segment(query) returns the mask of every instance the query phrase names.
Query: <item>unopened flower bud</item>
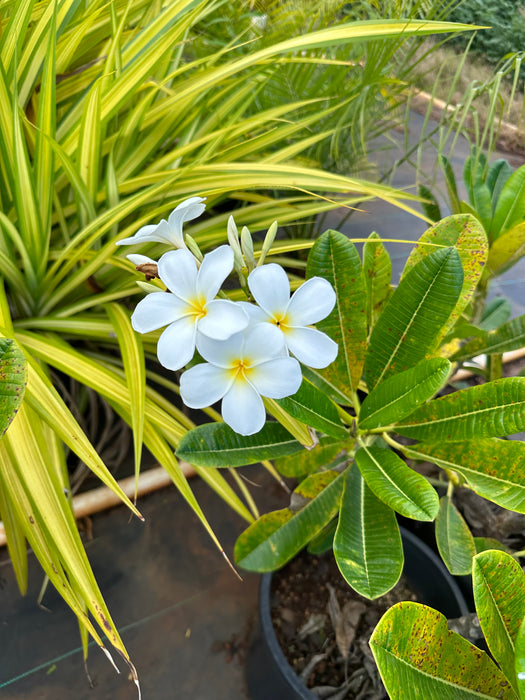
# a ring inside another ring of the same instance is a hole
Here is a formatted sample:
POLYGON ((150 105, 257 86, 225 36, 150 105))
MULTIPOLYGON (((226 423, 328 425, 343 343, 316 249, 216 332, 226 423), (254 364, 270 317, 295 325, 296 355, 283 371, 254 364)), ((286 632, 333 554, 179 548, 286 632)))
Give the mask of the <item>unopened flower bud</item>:
POLYGON ((262 245, 261 254, 258 261, 258 266, 263 264, 267 255, 271 248, 275 239, 278 227, 277 221, 274 221, 269 228, 266 235, 262 245))
POLYGON ((190 235, 186 234, 185 236, 185 240, 187 247, 199 263, 201 263, 204 257, 197 243, 190 235))
POLYGON ((254 269, 256 265, 255 261, 253 243, 251 235, 247 227, 243 227, 241 234, 241 246, 244 257, 248 271, 250 271, 254 269))

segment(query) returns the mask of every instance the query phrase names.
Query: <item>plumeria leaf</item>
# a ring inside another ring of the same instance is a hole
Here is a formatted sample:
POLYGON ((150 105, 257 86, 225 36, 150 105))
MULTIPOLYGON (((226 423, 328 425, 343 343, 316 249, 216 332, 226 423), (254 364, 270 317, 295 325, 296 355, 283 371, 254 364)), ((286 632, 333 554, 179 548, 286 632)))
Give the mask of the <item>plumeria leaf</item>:
POLYGON ((500 326, 508 321, 512 313, 512 307, 509 301, 503 297, 497 297, 486 303, 479 326, 485 331, 492 331, 498 329, 500 326))
POLYGON ((364 481, 356 465, 352 465, 346 472, 344 489, 339 520, 334 541, 334 554, 339 568, 347 583, 360 594, 370 599, 374 599, 388 592, 398 581, 402 571, 404 559, 400 531, 393 511, 373 494, 364 481))
POLYGON ((449 631, 446 618, 439 612, 421 604, 407 601, 396 604, 385 613, 374 630, 369 643, 385 686, 391 700, 420 697, 428 699, 451 700, 517 700, 508 681, 487 654, 479 649, 455 632, 449 631))
POLYGON ((491 331, 481 338, 475 338, 467 343, 451 357, 451 360, 460 362, 482 354, 490 354, 501 353, 519 349, 525 346, 525 314, 509 321, 495 330, 491 331))
POLYGON ((0 338, 0 436, 4 434, 17 412, 22 402, 24 395, 26 383, 26 363, 24 355, 14 340, 7 338, 0 338))
POLYGON ((344 439, 348 436, 348 432, 341 423, 336 406, 324 393, 307 380, 303 380, 299 390, 292 396, 275 401, 293 417, 311 427, 335 438, 344 439))
MULTIPOLYGON (((334 381, 328 379, 324 372, 303 366, 302 369, 303 377, 309 381, 333 401, 342 405, 348 405, 350 402, 349 398, 341 391, 335 385, 334 381)), ((336 376, 333 380, 337 381, 336 376)))
POLYGON ((497 539, 489 537, 474 537, 474 540, 477 554, 489 550, 496 550, 505 552, 509 554, 512 554, 511 550, 505 545, 497 539))
POLYGON ((511 267, 525 255, 525 222, 521 222, 499 237, 491 245, 488 258, 487 265, 492 274, 495 276, 499 275, 511 267))
POLYGON ((300 551, 338 512, 343 482, 343 475, 333 471, 328 471, 308 476, 295 490, 290 508, 263 515, 238 538, 234 552, 236 562, 245 569, 258 572, 271 571, 282 566, 300 551))
POLYGON ((493 219, 490 227, 491 239, 492 243, 498 240, 503 234, 511 229, 523 220, 523 200, 525 196, 525 166, 520 166, 508 179, 502 189, 499 197, 493 219))
POLYGON ((318 329, 328 334, 339 346, 338 356, 332 364, 319 374, 332 383, 351 400, 358 388, 361 376, 365 353, 367 334, 366 315, 367 301, 366 290, 360 258, 354 245, 345 235, 329 229, 316 241, 309 254, 306 274, 307 278, 319 276, 328 280, 335 290, 337 299, 335 308, 329 316, 317 324, 318 329))
POLYGON ((292 455, 275 459, 274 464, 278 472, 283 476, 296 478, 313 472, 317 470, 321 467, 330 463, 347 444, 333 439, 329 437, 322 437, 317 445, 312 450, 303 450, 292 455))
POLYGON ((241 436, 224 423, 212 423, 201 425, 190 431, 181 439, 176 453, 179 458, 200 466, 225 467, 237 467, 300 452, 305 448, 296 440, 278 422, 267 422, 263 428, 256 434, 248 436, 241 436))
POLYGON ((395 511, 406 517, 424 521, 431 521, 435 519, 439 509, 439 499, 435 490, 422 475, 407 466, 405 462, 391 450, 372 445, 362 447, 355 453, 355 460, 364 479, 368 486, 377 497, 395 511))
POLYGON ((488 244, 487 235, 477 219, 469 214, 458 214, 446 218, 438 222, 422 235, 409 257, 402 278, 418 262, 436 250, 435 246, 454 246, 458 253, 464 273, 463 282, 457 303, 448 321, 443 327, 439 336, 439 340, 444 338, 457 321, 470 302, 482 274, 488 256, 488 244))
POLYGON ((396 431, 403 435, 428 442, 451 441, 461 441, 476 438, 507 436, 525 430, 525 378, 513 377, 496 380, 487 384, 476 386, 433 400, 422 406, 396 426, 396 431))
POLYGON ((476 439, 448 444, 444 441, 436 444, 428 444, 422 443, 404 448, 405 454, 412 458, 433 462, 444 469, 457 472, 463 476, 469 487, 479 495, 492 501, 504 508, 521 513, 525 513, 525 442, 489 438, 487 439, 476 439))
POLYGON ((463 282, 463 274, 460 260, 455 248, 446 248, 427 255, 405 275, 389 300, 372 331, 365 361, 365 378, 370 391, 379 383, 393 374, 409 369, 433 352, 442 327, 448 319, 457 302, 463 282))
POLYGON ((434 396, 437 391, 444 385, 450 373, 451 365, 449 361, 443 358, 435 358, 424 360, 414 367, 394 375, 379 384, 364 400, 359 415, 359 429, 370 430, 379 426, 387 426, 395 423, 409 415, 421 404, 434 396))
POLYGON ((445 496, 440 499, 440 506, 438 515, 436 519, 436 540, 439 551, 444 562, 450 572, 455 575, 461 575, 470 574, 472 567, 472 559, 476 553, 475 543, 471 533, 465 521, 449 497, 445 496))
POLYGON ((515 644, 525 613, 525 575, 519 563, 510 555, 500 551, 491 550, 475 555, 473 562, 473 590, 476 609, 480 625, 491 654, 513 686, 518 691, 517 681, 514 673, 515 644))
POLYGON ((378 234, 373 232, 369 237, 363 248, 363 267, 364 279, 367 292, 367 320, 369 328, 373 327, 392 291, 391 282, 391 278, 392 266, 390 257, 378 234))

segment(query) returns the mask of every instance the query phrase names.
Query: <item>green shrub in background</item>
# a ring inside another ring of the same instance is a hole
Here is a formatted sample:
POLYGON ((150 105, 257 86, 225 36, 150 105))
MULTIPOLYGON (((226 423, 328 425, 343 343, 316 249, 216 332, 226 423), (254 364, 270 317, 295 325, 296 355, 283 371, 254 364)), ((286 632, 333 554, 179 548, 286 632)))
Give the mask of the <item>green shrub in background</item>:
MULTIPOLYGON (((525 4, 520 0, 464 0, 451 12, 450 19, 456 21, 490 27, 490 31, 481 31, 476 34, 471 45, 471 50, 480 55, 493 64, 498 63, 508 54, 522 51, 524 47, 523 40, 525 33, 525 4)), ((455 36, 452 41, 458 46, 465 48, 470 38, 455 36)))

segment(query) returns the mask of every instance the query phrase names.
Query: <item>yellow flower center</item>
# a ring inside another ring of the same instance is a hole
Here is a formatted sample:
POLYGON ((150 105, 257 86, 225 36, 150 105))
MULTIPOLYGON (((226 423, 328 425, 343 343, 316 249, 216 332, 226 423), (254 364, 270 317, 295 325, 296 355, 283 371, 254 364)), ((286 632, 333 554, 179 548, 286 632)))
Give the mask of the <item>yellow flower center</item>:
POLYGON ((197 321, 199 320, 207 315, 206 302, 206 298, 196 298, 190 301, 190 306, 192 315, 196 316, 195 320, 197 321))
POLYGON ((251 369, 251 365, 250 361, 245 358, 237 358, 233 363, 231 369, 232 375, 236 380, 239 376, 246 380, 247 379, 247 375, 251 369))
POLYGON ((282 314, 278 315, 273 315, 272 321, 279 329, 285 332, 289 325, 289 320, 286 314, 282 314))

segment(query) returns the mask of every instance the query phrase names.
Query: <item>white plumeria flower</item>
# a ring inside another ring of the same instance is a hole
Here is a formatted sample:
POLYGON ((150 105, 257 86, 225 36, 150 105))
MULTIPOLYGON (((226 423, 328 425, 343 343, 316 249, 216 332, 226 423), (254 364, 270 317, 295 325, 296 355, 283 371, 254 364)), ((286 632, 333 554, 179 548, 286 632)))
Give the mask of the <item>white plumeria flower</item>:
POLYGON ((157 264, 157 261, 144 255, 140 254, 129 254, 125 257, 130 260, 136 267, 140 265, 149 264, 157 264))
POLYGON ((251 320, 273 324, 278 328, 283 336, 287 348, 301 363, 313 368, 325 368, 337 357, 338 346, 328 335, 309 326, 328 316, 335 304, 336 296, 331 284, 323 278, 319 277, 310 278, 298 288, 290 298, 290 285, 285 271, 280 265, 273 263, 256 267, 248 277, 248 286, 259 307, 249 311, 251 320))
POLYGON ((157 224, 153 225, 146 225, 142 227, 131 237, 116 241, 116 245, 121 245, 138 244, 146 242, 158 242, 168 244, 182 250, 187 247, 183 237, 183 224, 196 218, 202 214, 205 209, 205 198, 199 197, 192 197, 179 204, 172 212, 169 216, 167 221, 163 219, 157 224))
POLYGON ((196 345, 200 352, 199 342, 202 337, 224 340, 248 326, 248 316, 239 304, 231 301, 215 298, 222 284, 233 268, 233 252, 229 246, 224 245, 205 255, 199 270, 193 254, 186 250, 170 251, 162 256, 158 264, 159 276, 171 293, 161 292, 151 293, 139 302, 131 318, 133 328, 140 333, 146 333, 167 326, 159 338, 157 349, 158 359, 163 366, 174 371, 183 368, 193 357, 196 345))
POLYGON ((224 420, 233 430, 242 435, 250 435, 259 431, 265 425, 266 413, 262 397, 278 399, 295 394, 301 385, 302 377, 299 363, 294 358, 282 355, 284 344, 282 333, 276 328, 265 323, 252 326, 243 333, 239 333, 222 342, 203 337, 199 346, 199 352, 207 362, 193 367, 183 373, 180 382, 181 397, 189 408, 205 408, 222 399, 221 411, 224 420))

